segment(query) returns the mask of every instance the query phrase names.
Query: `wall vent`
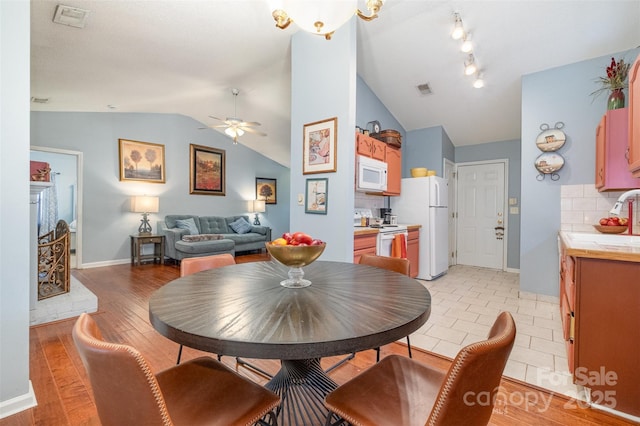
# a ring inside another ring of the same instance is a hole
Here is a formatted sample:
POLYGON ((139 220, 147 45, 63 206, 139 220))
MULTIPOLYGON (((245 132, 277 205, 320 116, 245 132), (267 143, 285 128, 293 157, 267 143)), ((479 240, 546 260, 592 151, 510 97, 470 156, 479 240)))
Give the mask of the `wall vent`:
POLYGON ((432 92, 431 88, 428 82, 417 86, 417 88, 420 92, 420 93, 424 95, 431 94, 432 92))
POLYGON ((50 99, 49 98, 45 98, 31 97, 31 102, 36 103, 44 104, 48 103, 50 99))

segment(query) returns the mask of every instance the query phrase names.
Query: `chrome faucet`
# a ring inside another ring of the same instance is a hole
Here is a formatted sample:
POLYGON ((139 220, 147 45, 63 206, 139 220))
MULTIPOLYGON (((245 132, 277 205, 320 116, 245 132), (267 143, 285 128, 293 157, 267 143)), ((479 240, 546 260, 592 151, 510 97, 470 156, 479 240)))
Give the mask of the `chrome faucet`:
MULTIPOLYGON (((616 202, 613 207, 610 211, 610 213, 616 215, 616 216, 620 214, 624 201, 631 197, 640 196, 640 189, 634 189, 626 192, 621 195, 616 202)), ((633 233, 632 228, 633 222, 633 213, 631 201, 629 203, 629 215, 628 230, 630 235, 633 233)))

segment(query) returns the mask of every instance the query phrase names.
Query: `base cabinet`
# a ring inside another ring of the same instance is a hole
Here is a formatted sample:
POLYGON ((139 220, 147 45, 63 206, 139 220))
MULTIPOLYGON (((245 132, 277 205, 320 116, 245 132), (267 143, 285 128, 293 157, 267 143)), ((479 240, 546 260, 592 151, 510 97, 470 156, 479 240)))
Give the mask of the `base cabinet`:
POLYGON ((371 233, 373 234, 358 235, 354 235, 354 258, 353 263, 355 264, 359 263, 360 258, 362 254, 371 254, 375 255, 376 251, 377 233, 371 233))
POLYGON ((590 388, 592 403, 635 416, 640 416, 640 367, 640 353, 636 347, 640 337, 640 263, 566 256, 561 253, 560 265, 561 273, 561 308, 569 365, 575 383, 590 388))
POLYGON ((418 276, 419 270, 419 232, 420 228, 411 228, 408 230, 407 247, 407 258, 410 262, 410 277, 414 278, 418 276))

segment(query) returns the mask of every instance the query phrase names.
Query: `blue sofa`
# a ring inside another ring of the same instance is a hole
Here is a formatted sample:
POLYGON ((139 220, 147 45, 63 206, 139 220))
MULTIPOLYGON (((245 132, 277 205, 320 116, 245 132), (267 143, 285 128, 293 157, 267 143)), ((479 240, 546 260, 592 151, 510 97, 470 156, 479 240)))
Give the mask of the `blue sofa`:
POLYGON ((214 216, 179 215, 166 215, 163 221, 159 221, 157 225, 158 234, 165 236, 165 256, 179 261, 185 258, 227 253, 234 255, 239 252, 265 249, 265 242, 271 241, 271 229, 267 227, 251 225, 249 233, 237 233, 229 225, 243 217, 250 225, 249 216, 232 216, 228 217, 214 216), (178 227, 178 221, 189 220, 188 219, 192 218, 197 228, 197 234, 192 234, 189 230, 178 227))

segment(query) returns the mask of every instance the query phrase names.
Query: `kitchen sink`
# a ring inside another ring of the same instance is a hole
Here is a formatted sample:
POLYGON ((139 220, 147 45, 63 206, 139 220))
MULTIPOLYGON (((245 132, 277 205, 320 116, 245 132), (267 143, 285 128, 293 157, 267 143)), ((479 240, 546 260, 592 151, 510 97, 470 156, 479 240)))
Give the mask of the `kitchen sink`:
POLYGON ((566 236, 574 242, 579 242, 595 244, 605 246, 631 246, 640 247, 640 235, 618 234, 585 233, 575 232, 566 232, 566 236))

